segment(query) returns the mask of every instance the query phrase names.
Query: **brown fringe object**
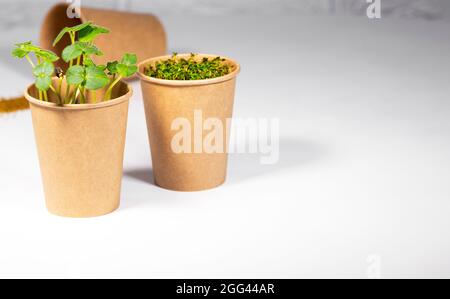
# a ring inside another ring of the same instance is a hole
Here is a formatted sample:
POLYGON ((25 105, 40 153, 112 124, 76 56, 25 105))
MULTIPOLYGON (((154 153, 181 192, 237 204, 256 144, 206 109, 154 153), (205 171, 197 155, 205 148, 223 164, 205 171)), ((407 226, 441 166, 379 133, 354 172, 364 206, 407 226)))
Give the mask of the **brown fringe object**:
POLYGON ((29 109, 29 104, 25 97, 16 97, 18 98, 13 98, 5 99, 1 98, 0 101, 0 114, 3 114, 15 112, 29 109))

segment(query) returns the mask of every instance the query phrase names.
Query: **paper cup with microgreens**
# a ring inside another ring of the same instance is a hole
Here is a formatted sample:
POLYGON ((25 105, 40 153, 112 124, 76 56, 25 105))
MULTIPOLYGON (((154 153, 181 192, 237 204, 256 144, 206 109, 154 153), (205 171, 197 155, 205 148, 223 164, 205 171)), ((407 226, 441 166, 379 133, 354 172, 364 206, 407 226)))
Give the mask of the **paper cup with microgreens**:
POLYGON ((117 209, 119 205, 123 167, 123 160, 129 101, 132 94, 132 88, 121 80, 133 75, 137 70, 137 56, 126 52, 120 60, 111 61, 104 65, 96 64, 93 58, 102 54, 101 50, 94 44, 94 40, 98 35, 107 33, 108 29, 91 23, 63 29, 55 40, 55 44, 59 43, 64 36, 70 36, 71 42, 62 52, 62 60, 69 64, 67 71, 54 66, 60 59, 55 53, 41 48, 29 42, 16 44, 12 52, 13 57, 27 60, 31 67, 36 81, 25 90, 25 97, 30 104, 47 208, 52 214, 68 217, 92 217, 107 214, 117 209), (84 29, 89 29, 89 33, 81 34, 84 29))
POLYGON ((232 119, 236 79, 241 67, 234 60, 216 55, 196 54, 182 54, 149 59, 139 64, 138 74, 141 81, 152 159, 155 183, 162 188, 179 191, 198 191, 214 188, 224 183, 226 179, 228 155, 228 142, 229 133, 227 128, 232 119))
MULTIPOLYGON (((51 91, 48 102, 39 100, 38 91, 34 85, 27 88, 25 95, 30 104, 37 148, 47 208, 51 213, 59 216, 79 218, 101 216, 112 212, 118 208, 120 204, 121 186, 125 140, 129 102, 132 92, 130 85, 120 82, 115 90, 111 100, 92 104, 67 104, 63 106, 59 105, 57 96, 51 91)), ((53 78, 53 86, 58 86, 58 78, 53 78)))

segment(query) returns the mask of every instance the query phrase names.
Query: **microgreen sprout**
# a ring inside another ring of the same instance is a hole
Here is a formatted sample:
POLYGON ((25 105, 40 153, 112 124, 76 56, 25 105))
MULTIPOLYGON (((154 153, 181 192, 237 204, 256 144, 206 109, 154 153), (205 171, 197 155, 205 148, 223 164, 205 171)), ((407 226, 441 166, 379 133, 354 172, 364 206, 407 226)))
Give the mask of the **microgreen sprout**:
POLYGON ((94 43, 95 38, 101 34, 109 33, 108 29, 94 24, 90 21, 76 26, 64 28, 54 40, 53 46, 59 43, 65 35, 69 35, 70 39, 70 44, 64 48, 60 57, 70 65, 65 73, 61 68, 55 67, 53 63, 60 59, 55 53, 41 48, 29 42, 16 44, 12 52, 12 56, 22 59, 26 58, 33 70, 33 74, 35 78, 35 86, 38 91, 40 100, 49 101, 49 90, 57 96, 58 104, 62 105, 67 104, 83 104, 87 103, 87 90, 91 91, 95 103, 95 91, 100 89, 105 88, 106 92, 103 100, 107 101, 111 99, 112 93, 114 88, 120 80, 131 76, 135 74, 137 70, 137 57, 133 54, 125 54, 120 62, 110 62, 106 65, 96 65, 94 57, 103 55, 100 49, 97 48, 94 43), (64 93, 62 90, 62 83, 66 81, 66 89, 64 93), (53 85, 53 77, 58 78, 56 86, 53 85), (31 54, 35 54, 33 58, 31 54))
POLYGON ((227 75, 231 72, 232 68, 230 64, 226 63, 226 59, 219 57, 211 58, 203 57, 202 59, 198 59, 196 54, 191 54, 188 59, 183 58, 179 58, 175 52, 170 59, 156 62, 154 66, 152 65, 147 66, 144 70, 145 75, 159 79, 174 80, 199 80, 215 78, 227 75))

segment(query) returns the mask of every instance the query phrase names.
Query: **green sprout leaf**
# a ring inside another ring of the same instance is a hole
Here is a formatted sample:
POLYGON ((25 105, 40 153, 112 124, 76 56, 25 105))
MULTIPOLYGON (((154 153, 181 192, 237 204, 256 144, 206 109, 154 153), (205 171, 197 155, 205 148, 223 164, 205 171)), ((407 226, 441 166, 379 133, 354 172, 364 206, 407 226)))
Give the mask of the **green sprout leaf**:
POLYGON ((86 69, 86 78, 85 87, 90 90, 96 90, 105 87, 109 82, 110 81, 108 77, 102 68, 97 66, 88 66, 86 69))
POLYGON ((15 45, 15 47, 12 52, 12 55, 17 58, 23 58, 27 55, 31 53, 35 53, 36 57, 37 57, 45 61, 55 62, 55 61, 59 60, 59 57, 54 53, 50 51, 46 50, 43 49, 37 46, 33 45, 31 41, 27 42, 21 43, 15 45))
POLYGON ((16 47, 12 50, 12 52, 11 53, 13 57, 20 58, 20 59, 25 57, 25 56, 29 54, 30 53, 20 48, 16 47))
POLYGON ((104 54, 96 47, 96 46, 85 43, 83 43, 77 42, 73 44, 68 46, 64 49, 62 53, 62 57, 64 61, 68 62, 81 56, 82 55, 95 55, 100 56, 104 54))
POLYGON ((35 84, 35 85, 39 90, 44 91, 48 90, 51 84, 51 77, 36 77, 35 84))
POLYGON ((31 41, 29 41, 27 42, 15 44, 16 48, 20 49, 29 53, 31 52, 35 52, 41 50, 41 48, 37 46, 33 45, 31 41))
POLYGON ((121 64, 120 63, 117 67, 117 70, 121 77, 125 78, 129 77, 133 75, 137 72, 137 66, 128 66, 121 64))
POLYGON ((65 34, 70 33, 74 33, 80 31, 89 26, 93 23, 92 22, 88 22, 72 27, 64 27, 55 39, 53 43, 53 47, 54 46, 63 38, 65 34))
POLYGON ((47 50, 42 49, 39 51, 35 52, 36 55, 46 61, 54 62, 58 60, 59 60, 59 58, 56 54, 52 52, 47 50))
POLYGON ((133 75, 137 72, 137 65, 136 67, 137 60, 137 56, 134 54, 125 54, 121 61, 121 63, 117 64, 116 68, 119 75, 124 78, 129 77, 133 75))
POLYGON ((92 25, 92 22, 89 21, 72 27, 69 27, 69 31, 74 32, 78 32, 91 25, 92 25))
POLYGON ((136 65, 137 63, 137 55, 133 54, 128 54, 128 53, 123 56, 121 63, 129 66, 136 65))
POLYGON ((44 91, 48 90, 51 84, 51 80, 52 76, 54 73, 54 66, 51 62, 47 61, 44 61, 36 66, 33 70, 33 74, 36 78, 35 85, 39 90, 44 91))
POLYGON ((118 61, 114 61, 112 62, 108 62, 106 68, 109 72, 109 75, 117 74, 118 70, 117 72, 118 61))
POLYGON ((63 50, 62 55, 62 57, 65 62, 68 62, 81 56, 83 53, 82 49, 80 48, 78 44, 73 44, 68 46, 63 50))
POLYGON ((73 84, 76 85, 81 85, 84 83, 86 78, 85 69, 83 66, 76 65, 71 67, 67 70, 66 77, 67 83, 71 85, 73 84))
POLYGON ((95 55, 100 56, 104 54, 96 47, 97 46, 91 44, 78 42, 77 44, 82 51, 84 55, 95 55))
POLYGON ((84 56, 83 63, 86 67, 87 66, 95 65, 94 61, 91 58, 87 56, 85 58, 84 56))
POLYGON ((108 33, 110 32, 110 30, 104 27, 99 26, 90 24, 91 25, 87 26, 81 30, 79 32, 78 36, 78 40, 81 42, 92 42, 98 35, 108 33))

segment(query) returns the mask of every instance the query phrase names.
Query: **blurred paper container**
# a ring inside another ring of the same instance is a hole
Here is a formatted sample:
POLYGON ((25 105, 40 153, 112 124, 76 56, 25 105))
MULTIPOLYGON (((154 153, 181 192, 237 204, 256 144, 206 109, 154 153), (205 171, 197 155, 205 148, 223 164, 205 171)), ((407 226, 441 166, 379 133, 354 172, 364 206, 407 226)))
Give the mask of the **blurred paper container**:
MULTIPOLYGON (((40 45, 44 48, 53 51, 60 56, 63 49, 71 43, 68 35, 59 43, 54 48, 52 45, 54 40, 60 31, 65 27, 71 27, 89 21, 101 26, 106 27, 111 30, 111 34, 100 36, 96 39, 95 43, 105 54, 95 58, 96 63, 100 64, 104 64, 109 61, 119 60, 124 53, 135 53, 140 61, 153 57, 164 55, 167 53, 167 44, 165 30, 158 18, 150 14, 135 13, 93 8, 81 7, 81 18, 69 18, 68 15, 73 14, 72 8, 68 4, 60 3, 52 7, 46 16, 42 24, 40 38, 40 45)), ((67 64, 60 60, 56 64, 64 69, 67 69, 67 64)))

